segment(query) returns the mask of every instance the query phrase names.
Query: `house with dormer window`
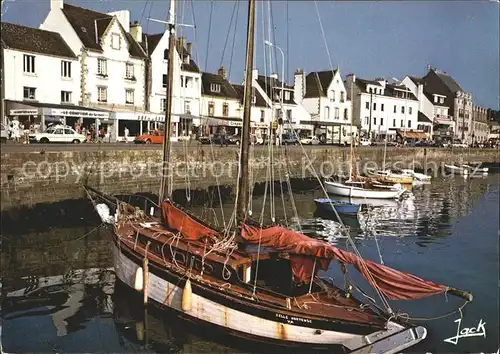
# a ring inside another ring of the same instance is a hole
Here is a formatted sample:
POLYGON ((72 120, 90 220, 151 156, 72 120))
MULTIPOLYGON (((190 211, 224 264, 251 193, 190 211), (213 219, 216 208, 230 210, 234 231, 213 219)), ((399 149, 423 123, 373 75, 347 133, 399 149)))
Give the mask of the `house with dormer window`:
POLYGON ((82 106, 110 110, 113 120, 93 122, 106 125, 113 139, 124 136, 125 126, 129 129, 131 139, 142 131, 141 117, 152 116, 146 111, 145 98, 145 69, 147 55, 140 44, 134 36, 134 29, 130 25, 130 14, 128 10, 119 11, 106 14, 64 3, 63 0, 51 0, 49 13, 42 24, 41 28, 59 33, 78 58, 81 69, 79 102, 82 106))
POLYGON ((325 71, 311 72, 306 75, 302 69, 298 69, 294 75, 295 80, 294 87, 294 91, 297 102, 300 102, 311 116, 310 124, 314 127, 314 134, 322 137, 326 142, 339 143, 345 141, 344 137, 351 133, 352 114, 351 113, 351 103, 348 99, 346 89, 338 69, 325 71))
MULTIPOLYGON (((201 73, 191 54, 192 50, 192 44, 186 42, 185 37, 176 39, 174 59, 174 75, 172 97, 172 140, 186 139, 196 132, 201 123, 200 115, 201 97, 201 73)), ((148 109, 163 115, 166 107, 166 95, 168 79, 169 33, 167 31, 156 34, 143 34, 141 45, 148 56, 146 93, 148 109)), ((139 24, 133 24, 139 28, 139 24)))

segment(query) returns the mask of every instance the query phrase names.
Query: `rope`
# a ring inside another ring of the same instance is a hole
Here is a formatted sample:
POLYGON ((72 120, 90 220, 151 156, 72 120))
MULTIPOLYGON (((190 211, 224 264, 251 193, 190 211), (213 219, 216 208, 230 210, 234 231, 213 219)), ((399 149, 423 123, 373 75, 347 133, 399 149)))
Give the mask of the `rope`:
POLYGON ((210 37, 212 24, 212 18, 214 2, 215 1, 211 0, 210 10, 209 19, 209 24, 208 35, 206 51, 205 53, 207 53, 205 60, 204 66, 204 70, 207 71, 208 57, 210 41, 210 37))

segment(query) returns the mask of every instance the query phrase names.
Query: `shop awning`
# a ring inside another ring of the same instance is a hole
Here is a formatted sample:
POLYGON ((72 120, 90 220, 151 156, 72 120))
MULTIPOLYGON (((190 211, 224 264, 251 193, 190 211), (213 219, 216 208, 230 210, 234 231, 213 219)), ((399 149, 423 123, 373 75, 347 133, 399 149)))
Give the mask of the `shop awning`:
POLYGON ((109 118, 111 112, 105 110, 79 106, 77 105, 68 105, 26 101, 5 100, 8 115, 12 116, 21 115, 35 115, 56 116, 70 116, 88 118, 109 118))
POLYGON ((398 130, 397 133, 400 137, 404 138, 413 139, 425 139, 427 138, 427 134, 425 132, 419 131, 404 131, 398 130))
POLYGON ((202 116, 201 119, 201 123, 205 125, 214 126, 221 126, 242 127, 243 122, 241 118, 235 117, 218 117, 206 116, 202 116))
POLYGON ((300 124, 306 125, 323 126, 343 126, 350 125, 346 123, 332 122, 323 121, 307 120, 302 120, 301 119, 300 124))

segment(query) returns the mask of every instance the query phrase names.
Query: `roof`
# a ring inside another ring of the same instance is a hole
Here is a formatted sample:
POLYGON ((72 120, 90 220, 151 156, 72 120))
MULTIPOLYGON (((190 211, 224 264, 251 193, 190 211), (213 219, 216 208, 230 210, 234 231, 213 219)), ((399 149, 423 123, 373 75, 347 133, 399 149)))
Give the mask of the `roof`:
POLYGON ((417 77, 413 76, 407 76, 416 84, 424 84, 424 79, 422 78, 417 77))
POLYGON ((213 96, 231 99, 239 99, 238 93, 235 89, 229 82, 228 80, 217 74, 207 73, 203 72, 201 76, 202 84, 202 94, 205 95, 213 96), (213 92, 210 88, 212 84, 220 85, 220 92, 213 92))
MULTIPOLYGON (((182 43, 179 38, 176 43, 176 48, 182 62, 181 69, 184 71, 200 73, 200 70, 198 66, 187 49, 182 43), (185 63, 182 58, 186 55, 190 56, 189 57, 189 62, 185 63)), ((159 33, 155 34, 143 34, 143 39, 140 45, 146 55, 150 57, 158 45, 160 41, 163 37, 165 33, 159 33)))
MULTIPOLYGON (((383 96, 389 97, 393 97, 397 98, 396 91, 400 91, 407 92, 409 95, 408 100, 418 100, 416 96, 404 85, 400 85, 390 84, 386 83, 383 96)), ((366 92, 366 85, 374 85, 383 88, 383 85, 377 81, 369 80, 358 78, 356 78, 355 82, 359 88, 362 92, 366 92)))
MULTIPOLYGON (((64 3, 62 11, 75 31, 85 48, 102 52, 99 40, 103 35, 113 19, 113 15, 106 14, 64 3)), ((129 33, 126 32, 118 21, 120 27, 125 35, 127 41, 129 45, 129 54, 134 57, 143 58, 146 56, 142 48, 133 38, 129 33)))
MULTIPOLYGON (((282 86, 282 82, 276 78, 268 77, 260 74, 257 78, 257 83, 264 91, 271 100, 275 102, 280 102, 279 98, 274 97, 273 92, 273 88, 278 88, 278 92, 280 91, 282 86)), ((285 98, 282 103, 289 104, 295 104, 293 96, 293 87, 285 84, 283 88, 289 89, 290 95, 288 100, 285 98)))
POLYGON ((377 81, 372 80, 368 80, 356 77, 355 82, 358 87, 362 92, 366 92, 366 89, 367 85, 372 85, 382 87, 382 85, 377 81))
POLYGON ((436 74, 441 80, 448 88, 451 91, 455 93, 459 91, 464 91, 452 77, 444 73, 438 72, 435 71, 436 74))
POLYGON ((306 90, 304 98, 326 97, 326 93, 329 86, 334 76, 337 72, 337 70, 327 70, 329 71, 311 72, 306 76, 306 90))
POLYGON ((66 43, 59 33, 42 30, 9 23, 1 22, 1 31, 2 41, 8 49, 10 48, 24 51, 69 58, 76 58, 76 56, 66 43))
POLYGON ((423 113, 419 111, 418 114, 418 122, 427 123, 432 123, 432 120, 429 118, 423 113))
POLYGON ((150 56, 152 54, 159 43, 164 34, 164 33, 151 34, 147 34, 143 33, 143 39, 141 45, 147 55, 150 56))
MULTIPOLYGON (((269 106, 259 91, 254 88, 256 96, 256 101, 255 106, 258 107, 269 108, 269 106)), ((234 84, 232 84, 233 88, 234 88, 238 95, 238 97, 241 103, 243 103, 244 95, 244 85, 234 84)))

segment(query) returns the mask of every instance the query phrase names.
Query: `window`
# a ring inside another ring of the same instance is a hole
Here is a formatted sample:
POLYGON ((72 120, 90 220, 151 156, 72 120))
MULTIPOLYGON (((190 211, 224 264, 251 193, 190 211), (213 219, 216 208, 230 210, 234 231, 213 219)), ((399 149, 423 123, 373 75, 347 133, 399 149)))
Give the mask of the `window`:
POLYGON ((76 133, 71 129, 64 129, 64 134, 66 134, 71 135, 76 133))
POLYGON ((345 92, 341 92, 340 101, 341 102, 345 102, 345 92))
POLYGON ((35 94, 36 92, 36 88, 30 87, 24 87, 23 90, 23 98, 26 99, 30 99, 34 100, 36 98, 35 94))
POLYGON ((279 120, 279 118, 283 118, 282 114, 282 110, 278 108, 276 109, 275 110, 275 118, 276 116, 279 120))
POLYGON ((61 103, 66 103, 71 102, 71 92, 67 91, 61 91, 61 103))
POLYGON ((383 126, 384 124, 384 119, 382 118, 380 118, 380 125, 383 126))
POLYGON ((160 110, 161 112, 165 112, 166 108, 166 99, 164 98, 163 97, 160 101, 160 110))
POLYGON ((404 120, 401 120, 400 124, 401 123, 400 125, 403 129, 404 125, 404 120))
POLYGON ((107 102, 107 87, 99 86, 98 89, 98 102, 107 102))
POLYGON ((214 116, 215 107, 214 102, 209 102, 208 107, 208 115, 212 117, 214 116))
POLYGON ((396 113, 397 113, 397 107, 398 106, 394 105, 394 109, 393 112, 396 113))
POLYGON ((169 51, 168 48, 164 50, 164 60, 168 60, 169 55, 169 51))
POLYGON ((367 101, 365 104, 365 108, 368 109, 370 108, 370 103, 367 101))
POLYGON ((330 90, 330 100, 334 102, 335 100, 335 92, 334 90, 330 90))
POLYGON ((286 119, 289 121, 291 121, 292 117, 292 111, 291 109, 287 109, 286 114, 286 119))
POLYGON ((396 127, 396 119, 393 119, 393 127, 396 127))
POLYGON ((66 78, 71 78, 71 62, 67 61, 61 61, 61 77, 66 78))
POLYGON ((54 130, 54 134, 64 134, 64 130, 63 128, 59 128, 54 130))
POLYGON ((438 96, 434 95, 434 103, 438 103, 438 99, 439 100, 438 96))
POLYGON ((184 101, 184 113, 187 114, 191 114, 190 103, 190 101, 184 101))
POLYGON ((376 104, 374 101, 373 105, 373 109, 375 112, 376 108, 376 104))
POLYGON ((384 111, 384 104, 381 104, 381 111, 384 111))
POLYGON ((163 74, 162 87, 165 88, 166 88, 168 83, 168 79, 166 74, 163 74))
POLYGON ((121 39, 119 34, 117 33, 113 33, 111 36, 111 48, 119 50, 121 47, 121 39))
POLYGON ((335 109, 335 119, 337 119, 338 121, 339 117, 339 109, 337 106, 335 109))
POLYGON ((404 114, 405 112, 405 108, 403 105, 401 108, 401 113, 404 114))
POLYGON ((291 96, 290 91, 285 91, 285 100, 289 101, 291 98, 291 96))
POLYGON ((411 120, 408 120, 408 128, 411 128, 411 120))
POLYGON ((134 72, 134 65, 131 63, 126 63, 126 70, 125 77, 128 79, 135 79, 134 72))
POLYGON ((329 107, 325 107, 325 119, 329 119, 330 115, 330 111, 329 107))
POLYGON ((105 59, 98 59, 98 75, 103 76, 107 76, 107 60, 105 59))
POLYGON ((216 93, 220 92, 221 88, 220 84, 212 84, 214 83, 210 84, 210 91, 212 92, 216 92, 216 93))
POLYGON ((442 97, 439 98, 439 103, 443 104, 444 102, 444 98, 442 97))
POLYGON ((408 112, 411 116, 412 112, 412 107, 409 107, 409 112, 408 112))
POLYGON ((365 125, 368 125, 369 123, 369 117, 365 117, 365 125))
POLYGON ((265 120, 265 110, 261 110, 260 113, 260 122, 264 122, 265 120))
POLYGON ((373 117, 373 125, 376 125, 376 117, 373 117))
POLYGON ((128 104, 134 104, 134 90, 130 89, 126 89, 125 92, 126 98, 125 103, 128 104))
POLYGON ((345 121, 346 120, 347 122, 348 118, 348 109, 346 108, 344 109, 344 113, 343 117, 345 121))
POLYGON ((25 73, 35 73, 35 56, 29 55, 24 55, 23 58, 24 60, 23 65, 23 69, 25 73))

